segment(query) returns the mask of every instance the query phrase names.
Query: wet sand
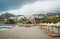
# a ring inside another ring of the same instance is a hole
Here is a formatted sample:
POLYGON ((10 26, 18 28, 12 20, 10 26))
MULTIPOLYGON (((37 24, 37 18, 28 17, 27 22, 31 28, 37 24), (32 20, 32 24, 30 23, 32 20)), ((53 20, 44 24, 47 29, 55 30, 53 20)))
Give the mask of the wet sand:
POLYGON ((45 33, 41 31, 41 30, 36 27, 13 27, 13 28, 2 31, 0 31, 0 39, 55 39, 57 38, 53 38, 49 36, 45 33))

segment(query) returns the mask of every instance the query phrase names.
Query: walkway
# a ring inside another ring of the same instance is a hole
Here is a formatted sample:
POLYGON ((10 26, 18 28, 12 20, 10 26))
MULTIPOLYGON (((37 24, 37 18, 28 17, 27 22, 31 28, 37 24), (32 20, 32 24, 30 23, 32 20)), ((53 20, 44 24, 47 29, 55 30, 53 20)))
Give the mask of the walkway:
POLYGON ((41 30, 36 27, 15 27, 10 29, 9 29, 5 31, 0 31, 0 39, 55 39, 57 38, 53 38, 49 36, 45 33, 41 31, 41 30))

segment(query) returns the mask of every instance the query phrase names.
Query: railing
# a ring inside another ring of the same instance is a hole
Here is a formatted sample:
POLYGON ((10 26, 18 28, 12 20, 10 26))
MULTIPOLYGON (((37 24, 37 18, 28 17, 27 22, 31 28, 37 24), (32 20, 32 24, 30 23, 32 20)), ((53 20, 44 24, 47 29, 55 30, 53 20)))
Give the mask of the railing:
POLYGON ((42 25, 41 23, 40 28, 41 30, 45 32, 50 36, 59 38, 60 39, 60 25, 54 24, 49 25, 51 24, 47 25, 49 24, 44 25, 46 24, 42 25))

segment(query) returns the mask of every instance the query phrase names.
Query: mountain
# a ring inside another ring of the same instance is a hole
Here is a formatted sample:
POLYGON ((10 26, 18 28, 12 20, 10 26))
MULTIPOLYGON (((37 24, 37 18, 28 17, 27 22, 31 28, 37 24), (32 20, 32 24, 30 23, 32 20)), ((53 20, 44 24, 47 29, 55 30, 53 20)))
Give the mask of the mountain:
POLYGON ((15 15, 9 13, 5 13, 5 14, 0 15, 0 19, 8 19, 10 17, 14 17, 15 15))
POLYGON ((60 14, 60 13, 47 13, 50 14, 60 14))

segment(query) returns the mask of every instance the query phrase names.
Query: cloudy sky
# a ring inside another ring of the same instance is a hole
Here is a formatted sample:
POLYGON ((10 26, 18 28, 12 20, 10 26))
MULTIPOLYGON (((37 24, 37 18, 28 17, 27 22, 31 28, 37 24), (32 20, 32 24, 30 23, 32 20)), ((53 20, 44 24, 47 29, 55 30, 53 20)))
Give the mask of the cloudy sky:
POLYGON ((39 14, 42 13, 40 14, 44 13, 42 14, 49 13, 60 13, 60 0, 0 0, 0 14, 6 13, 7 12, 17 15, 28 15, 37 14, 37 13, 39 14))

